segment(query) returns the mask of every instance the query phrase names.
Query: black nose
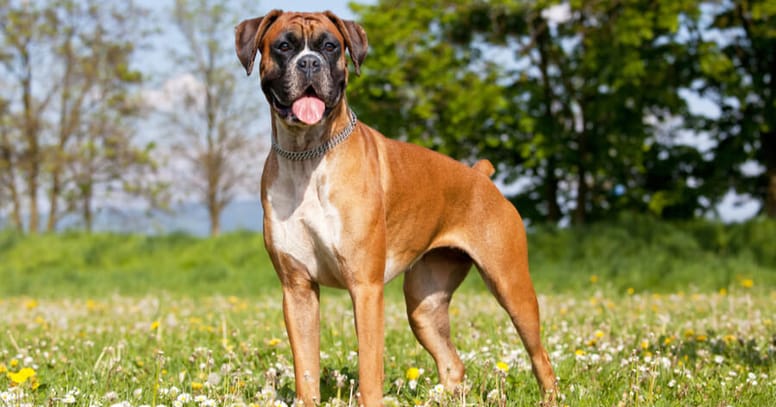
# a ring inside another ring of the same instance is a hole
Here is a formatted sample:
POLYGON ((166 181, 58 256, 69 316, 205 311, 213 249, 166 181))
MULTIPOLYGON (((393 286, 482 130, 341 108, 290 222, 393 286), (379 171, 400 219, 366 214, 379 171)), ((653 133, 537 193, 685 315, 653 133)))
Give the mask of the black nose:
POLYGON ((297 68, 301 70, 306 76, 309 76, 320 71, 321 69, 321 61, 317 56, 313 55, 307 55, 300 58, 297 63, 297 68))

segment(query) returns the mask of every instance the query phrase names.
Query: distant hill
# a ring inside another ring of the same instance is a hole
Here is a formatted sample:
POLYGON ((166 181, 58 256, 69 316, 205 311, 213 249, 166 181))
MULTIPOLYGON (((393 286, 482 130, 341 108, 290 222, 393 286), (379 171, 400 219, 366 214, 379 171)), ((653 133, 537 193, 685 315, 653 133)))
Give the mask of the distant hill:
MULTIPOLYGON (((123 233, 163 234, 177 232, 198 236, 207 236, 209 232, 209 221, 206 209, 203 205, 196 203, 185 203, 174 206, 169 212, 154 210, 150 211, 139 209, 135 210, 121 211, 109 208, 104 208, 97 211, 94 224, 94 231, 109 231, 123 233)), ((261 231, 263 214, 259 198, 255 200, 249 200, 237 201, 227 205, 222 214, 221 223, 222 232, 241 230, 261 231)), ((60 223, 58 230, 79 229, 83 226, 76 216, 65 216, 60 223)), ((7 226, 7 220, 0 216, 0 230, 7 226)), ((41 224, 45 224, 44 218, 41 224)))

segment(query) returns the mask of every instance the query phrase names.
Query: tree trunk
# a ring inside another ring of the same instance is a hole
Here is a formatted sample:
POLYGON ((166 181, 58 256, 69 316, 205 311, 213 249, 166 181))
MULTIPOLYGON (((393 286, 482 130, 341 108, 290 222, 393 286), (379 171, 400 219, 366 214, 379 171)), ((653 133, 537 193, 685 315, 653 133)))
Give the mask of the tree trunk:
POLYGON ((216 237, 220 235, 220 211, 218 205, 210 204, 209 203, 208 207, 210 223, 210 237, 216 237))
MULTIPOLYGON (((52 183, 49 195, 49 212, 46 230, 50 233, 55 231, 58 220, 58 201, 61 190, 61 185, 60 172, 59 168, 55 168, 52 172, 52 178, 51 183, 52 183)), ((54 167, 57 167, 56 163, 54 167)))
POLYGON ((587 222, 587 214, 588 186, 586 180, 588 169, 589 152, 588 151, 588 134, 583 104, 580 102, 580 112, 582 124, 579 134, 577 155, 578 157, 578 181, 576 202, 576 206, 573 217, 574 224, 581 225, 587 222))
POLYGON ((37 120, 33 111, 32 98, 32 79, 31 64, 28 56, 25 52, 22 56, 24 60, 25 74, 22 80, 23 94, 24 122, 24 135, 27 145, 27 150, 24 159, 25 159, 28 203, 29 217, 29 233, 36 234, 39 230, 38 195, 38 182, 40 166, 40 157, 37 120))
POLYGON ((23 232, 23 224, 21 216, 21 207, 19 194, 16 182, 15 162, 14 161, 11 147, 6 135, 4 134, 0 140, 3 144, 0 144, 0 163, 2 163, 5 168, 6 176, 7 177, 6 186, 10 194, 11 204, 12 209, 11 216, 11 223, 18 232, 23 232))
MULTIPOLYGON (((549 43, 551 39, 549 35, 547 21, 543 18, 537 18, 533 22, 537 46, 540 55, 539 68, 541 74, 544 99, 544 118, 547 131, 549 137, 555 137, 559 134, 556 130, 556 125, 557 121, 552 111, 552 106, 556 99, 552 90, 552 85, 548 70, 550 59, 549 43)), ((557 165, 555 157, 551 154, 546 166, 546 173, 544 184, 545 199, 547 204, 547 221, 557 224, 562 216, 560 207, 558 203, 558 180, 555 173, 557 165)))
POLYGON ((86 191, 88 192, 84 192, 82 204, 82 215, 85 229, 87 233, 91 233, 93 229, 93 218, 92 203, 91 191, 86 191))
POLYGON ((766 169, 766 187, 764 201, 763 213, 770 218, 776 218, 776 131, 762 132, 760 134, 763 162, 766 169))
POLYGON ((562 216, 560 207, 558 203, 558 180, 555 173, 556 165, 554 158, 549 158, 547 166, 547 175, 545 181, 545 199, 547 203, 547 220, 552 223, 557 224, 562 216))

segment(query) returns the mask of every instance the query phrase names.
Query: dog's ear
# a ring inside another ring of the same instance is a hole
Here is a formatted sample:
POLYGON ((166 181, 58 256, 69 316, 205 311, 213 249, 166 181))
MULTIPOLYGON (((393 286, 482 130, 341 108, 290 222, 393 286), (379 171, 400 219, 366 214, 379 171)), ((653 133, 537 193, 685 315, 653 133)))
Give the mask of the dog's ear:
POLYGON ((349 53, 354 66, 356 75, 360 75, 360 67, 366 56, 368 48, 368 42, 365 30, 358 24, 350 20, 342 20, 330 11, 326 11, 325 15, 334 22, 343 36, 349 53))
POLYGON ((283 12, 276 9, 261 17, 245 20, 235 27, 235 49, 239 59, 246 71, 247 75, 251 74, 256 56, 262 41, 263 37, 267 30, 271 25, 283 12))

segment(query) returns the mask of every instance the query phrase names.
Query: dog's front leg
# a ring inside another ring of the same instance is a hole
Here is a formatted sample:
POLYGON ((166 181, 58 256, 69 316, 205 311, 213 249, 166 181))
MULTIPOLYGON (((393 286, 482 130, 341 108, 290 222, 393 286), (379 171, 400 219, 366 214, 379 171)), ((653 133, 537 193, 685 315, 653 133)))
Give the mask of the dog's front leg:
POLYGON ((302 281, 283 285, 283 306, 285 323, 293 354, 297 400, 302 401, 304 406, 314 406, 320 403, 320 325, 319 302, 319 286, 311 281, 302 281))
POLYGON ((354 307, 358 346, 360 404, 368 407, 382 405, 384 333, 384 314, 383 281, 360 284, 354 287, 350 291, 354 307))

